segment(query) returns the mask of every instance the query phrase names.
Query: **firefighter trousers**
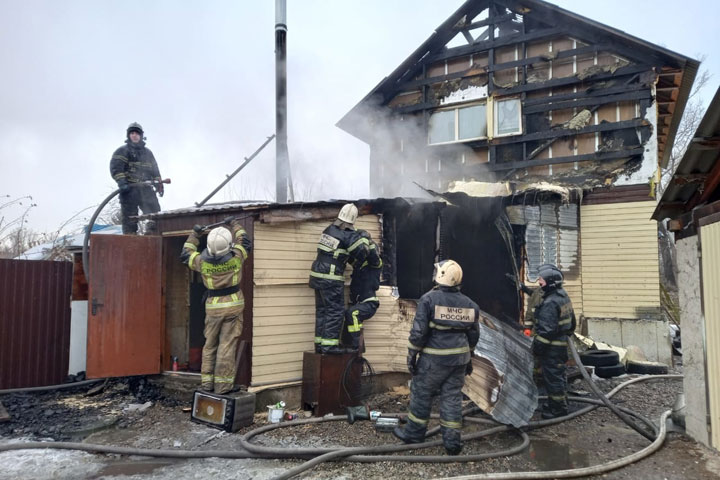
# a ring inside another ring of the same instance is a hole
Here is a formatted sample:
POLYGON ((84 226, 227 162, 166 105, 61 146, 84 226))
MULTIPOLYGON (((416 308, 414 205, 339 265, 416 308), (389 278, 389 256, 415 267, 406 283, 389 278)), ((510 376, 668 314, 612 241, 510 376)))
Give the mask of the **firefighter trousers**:
POLYGON ((160 211, 160 206, 154 190, 151 186, 138 186, 134 187, 130 187, 128 191, 120 193, 120 202, 122 218, 122 228, 123 234, 137 234, 138 219, 134 218, 138 215, 138 209, 142 210, 143 214, 155 213, 160 211))
POLYGON ((374 316, 379 306, 379 302, 375 301, 369 301, 367 302, 360 302, 349 307, 346 313, 345 323, 346 327, 343 331, 342 340, 344 344, 354 349, 358 349, 360 345, 360 340, 362 336, 363 322, 374 316))
POLYGON ((201 389, 221 394, 230 392, 234 387, 237 370, 236 357, 237 345, 242 332, 243 324, 243 311, 235 309, 230 313, 218 313, 214 312, 206 314, 204 331, 205 341, 202 354, 201 379, 201 389))
POLYGON ((325 353, 338 348, 340 344, 340 339, 345 317, 344 281, 312 278, 310 284, 311 288, 315 288, 315 305, 316 309, 315 340, 316 348, 325 353))
POLYGON ((542 383, 547 391, 548 399, 546 410, 553 414, 560 415, 568 413, 567 394, 566 363, 568 360, 567 346, 546 346, 537 358, 540 365, 541 371, 542 383))
POLYGON ((466 365, 452 366, 439 365, 430 355, 421 354, 417 364, 417 374, 412 378, 410 403, 407 423, 405 427, 405 432, 408 438, 415 442, 423 442, 430 416, 433 398, 439 394, 440 422, 443 441, 446 451, 451 454, 457 454, 462 450, 463 444, 461 439, 462 417, 462 388, 464 384, 466 365))

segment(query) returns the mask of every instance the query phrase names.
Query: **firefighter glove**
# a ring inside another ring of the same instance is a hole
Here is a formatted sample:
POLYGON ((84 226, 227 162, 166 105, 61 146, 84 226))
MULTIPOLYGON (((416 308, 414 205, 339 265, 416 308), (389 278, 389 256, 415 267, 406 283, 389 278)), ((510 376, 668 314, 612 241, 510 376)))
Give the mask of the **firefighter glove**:
POLYGON ((196 225, 193 226, 193 230, 196 234, 201 235, 204 233, 204 228, 201 226, 196 224, 196 225))
POLYGON ((251 252, 252 248, 252 243, 247 234, 243 234, 241 238, 241 244, 242 246, 248 254, 251 252))
POLYGON ((465 375, 467 376, 472 374, 473 370, 472 360, 466 364, 465 375))
POLYGON ((127 181, 125 180, 122 180, 118 181, 118 187, 121 193, 125 193, 129 191, 130 189, 130 187, 127 181))
POLYGON ((163 184, 158 182, 159 183, 155 183, 155 189, 157 193, 160 197, 163 197, 164 193, 164 186, 163 184))
POLYGON ((231 216, 227 216, 223 221, 226 225, 230 225, 235 218, 231 216))
POLYGON ((408 349, 407 364, 408 370, 413 377, 417 372, 416 361, 417 363, 417 356, 419 352, 416 350, 408 349))

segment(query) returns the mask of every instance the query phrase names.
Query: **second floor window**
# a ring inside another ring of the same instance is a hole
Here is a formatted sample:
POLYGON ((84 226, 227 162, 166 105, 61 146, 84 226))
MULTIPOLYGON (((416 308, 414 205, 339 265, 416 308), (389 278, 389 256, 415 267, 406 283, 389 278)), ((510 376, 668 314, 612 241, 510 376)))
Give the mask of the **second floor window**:
POLYGON ((430 116, 429 121, 428 144, 434 144, 447 143, 467 140, 478 139, 487 137, 487 127, 486 104, 476 104, 468 106, 436 111, 430 116))

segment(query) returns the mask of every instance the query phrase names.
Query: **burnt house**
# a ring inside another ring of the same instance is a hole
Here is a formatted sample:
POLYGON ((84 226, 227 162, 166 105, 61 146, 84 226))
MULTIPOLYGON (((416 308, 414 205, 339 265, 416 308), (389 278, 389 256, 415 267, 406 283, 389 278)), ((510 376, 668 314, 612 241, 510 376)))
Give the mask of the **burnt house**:
MULTIPOLYGON (((218 222, 229 216, 239 217, 253 241, 253 250, 244 267, 241 288, 245 299, 244 328, 236 358, 240 366, 236 382, 256 390, 280 387, 297 388, 303 377, 303 353, 314 349, 315 295, 308 285, 308 277, 321 232, 336 216, 344 201, 280 204, 233 202, 161 212, 150 215, 156 222, 158 235, 146 236, 92 235, 90 240, 87 373, 90 378, 158 373, 170 370, 175 356, 184 375, 198 374, 203 343, 204 287, 200 278, 179 262, 179 253, 193 226, 218 222)), ((366 356, 376 373, 406 373, 407 340, 415 309, 415 300, 432 287, 433 265, 439 256, 458 258, 464 269, 464 292, 477 301, 496 323, 495 338, 503 338, 520 313, 515 286, 505 280, 505 273, 515 272, 516 244, 501 198, 474 198, 460 193, 453 202, 416 201, 408 199, 379 199, 354 201, 361 211, 355 226, 367 230, 380 247, 384 263, 378 313, 364 325, 366 356), (488 247, 476 251, 477 243, 488 247)), ((487 361, 476 365, 478 372, 487 367, 492 387, 474 386, 479 403, 508 415, 517 402, 501 409, 491 388, 501 389, 504 369, 492 363, 502 360, 493 349, 487 361)))
POLYGON ((508 213, 524 250, 522 266, 526 280, 534 281, 536 265, 553 262, 562 268, 576 311, 586 316, 589 333, 600 340, 619 345, 640 344, 651 359, 670 361, 669 339, 660 306, 656 223, 651 221, 660 169, 667 164, 673 142, 699 63, 692 59, 540 0, 468 0, 433 32, 431 36, 338 122, 338 126, 370 146, 371 194, 380 196, 417 195, 418 186, 438 192, 463 192, 472 196, 502 195, 510 200, 508 213), (526 195, 547 184, 558 190, 558 195, 526 195))

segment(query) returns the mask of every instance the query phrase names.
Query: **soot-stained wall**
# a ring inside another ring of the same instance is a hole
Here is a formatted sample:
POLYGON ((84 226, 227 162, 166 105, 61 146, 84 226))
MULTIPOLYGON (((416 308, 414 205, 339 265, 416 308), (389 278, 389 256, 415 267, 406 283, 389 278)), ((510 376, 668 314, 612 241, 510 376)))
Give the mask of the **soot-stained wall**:
POLYGON ((519 316, 519 311, 517 290, 505 275, 514 272, 513 261, 509 245, 496 226, 496 219, 503 214, 502 199, 469 197, 459 206, 448 206, 441 212, 441 259, 455 259, 463 268, 463 292, 479 304, 481 309, 501 320, 516 323, 519 316))

